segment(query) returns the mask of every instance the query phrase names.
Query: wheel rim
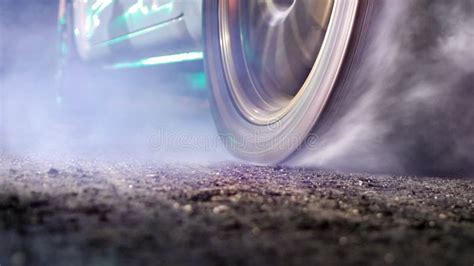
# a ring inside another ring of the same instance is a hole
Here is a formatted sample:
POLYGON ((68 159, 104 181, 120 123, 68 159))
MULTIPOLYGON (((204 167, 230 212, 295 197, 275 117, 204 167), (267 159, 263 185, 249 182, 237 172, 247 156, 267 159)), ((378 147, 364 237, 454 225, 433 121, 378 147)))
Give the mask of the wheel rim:
POLYGON ((237 12, 229 12, 230 8, 237 8, 238 0, 217 0, 215 1, 205 1, 205 14, 204 18, 206 71, 210 82, 210 101, 218 130, 231 152, 239 158, 265 164, 282 162, 296 152, 299 148, 307 145, 305 140, 312 139, 312 132, 317 132, 318 128, 323 130, 328 125, 324 121, 324 113, 328 107, 333 106, 336 100, 330 101, 332 93, 340 94, 349 89, 345 78, 352 64, 352 56, 358 46, 359 35, 365 24, 368 8, 363 0, 333 0, 329 21, 321 47, 313 66, 303 85, 286 105, 280 105, 275 112, 264 108, 260 109, 250 100, 255 100, 248 92, 250 78, 241 79, 247 70, 233 62, 242 58, 234 56, 232 52, 242 49, 240 35, 235 36, 235 32, 241 32, 229 28, 230 22, 237 17, 228 16, 237 12), (351 56, 346 59, 349 52, 351 56))
POLYGON ((297 103, 300 97, 308 87, 304 83, 315 74, 313 70, 325 38, 331 16, 334 12, 334 0, 262 0, 258 1, 236 0, 221 1, 219 9, 219 27, 221 39, 221 51, 224 69, 234 101, 244 118, 257 125, 266 125, 274 123, 286 115, 297 103))

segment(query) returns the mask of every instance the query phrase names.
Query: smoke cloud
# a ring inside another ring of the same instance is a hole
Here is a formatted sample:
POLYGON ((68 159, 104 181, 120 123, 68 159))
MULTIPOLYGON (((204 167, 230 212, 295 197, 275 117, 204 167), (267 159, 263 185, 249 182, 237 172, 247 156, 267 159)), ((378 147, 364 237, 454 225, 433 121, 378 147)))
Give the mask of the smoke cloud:
POLYGON ((361 89, 362 95, 353 101, 347 111, 321 139, 321 145, 315 150, 306 151, 292 164, 308 166, 374 172, 394 172, 408 174, 437 175, 472 175, 474 168, 474 127, 472 123, 474 116, 472 104, 474 97, 474 52, 470 44, 474 43, 474 3, 469 0, 444 1, 440 0, 409 0, 407 1, 384 1, 381 9, 372 23, 372 34, 363 59, 363 66, 354 82, 354 89, 361 89))
POLYGON ((205 92, 193 90, 186 81, 187 73, 201 73, 203 67, 198 65, 154 68, 109 72, 74 64, 69 71, 63 86, 59 87, 55 80, 58 54, 56 25, 57 21, 57 1, 46 0, 24 1, 2 0, 0 4, 1 16, 1 70, 0 76, 1 106, 1 134, 2 156, 17 156, 49 161, 74 160, 78 159, 114 161, 134 160, 146 163, 166 164, 171 163, 194 163, 205 164, 220 161, 234 160, 227 152, 218 138, 210 113, 205 92))

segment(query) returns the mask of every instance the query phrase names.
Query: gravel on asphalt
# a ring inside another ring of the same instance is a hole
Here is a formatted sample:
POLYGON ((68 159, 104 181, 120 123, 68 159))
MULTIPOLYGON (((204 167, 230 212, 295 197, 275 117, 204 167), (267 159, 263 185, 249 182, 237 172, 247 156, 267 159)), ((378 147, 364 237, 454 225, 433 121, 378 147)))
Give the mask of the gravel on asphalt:
POLYGON ((434 178, 335 173, 312 169, 275 168, 233 164, 217 164, 212 166, 186 165, 152 166, 135 162, 109 163, 94 161, 67 161, 59 163, 47 163, 15 158, 1 158, 0 163, 0 265, 273 265, 474 265, 474 183, 472 179, 434 178))

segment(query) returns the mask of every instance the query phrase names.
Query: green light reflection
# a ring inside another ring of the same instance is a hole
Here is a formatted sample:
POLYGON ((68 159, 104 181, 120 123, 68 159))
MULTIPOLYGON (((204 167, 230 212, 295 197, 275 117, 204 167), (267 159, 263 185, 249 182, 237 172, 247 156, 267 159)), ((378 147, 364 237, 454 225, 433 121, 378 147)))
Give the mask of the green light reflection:
POLYGON ((107 46, 116 44, 124 41, 130 39, 149 33, 154 31, 160 28, 166 27, 169 23, 170 22, 167 22, 159 24, 141 30, 124 35, 98 44, 95 46, 100 47, 105 47, 107 46))
POLYGON ((148 6, 143 3, 143 0, 139 0, 134 5, 130 6, 127 12, 125 12, 123 16, 127 17, 128 16, 136 14, 140 11, 142 15, 151 15, 158 12, 171 13, 173 10, 173 2, 170 2, 162 5, 158 5, 155 3, 152 4, 151 7, 148 6))
POLYGON ((207 87, 207 79, 205 74, 206 73, 201 71, 201 72, 190 73, 186 74, 186 80, 192 90, 198 91, 202 91, 206 89, 207 87))
POLYGON ((184 53, 160 56, 148 58, 133 62, 118 63, 111 66, 105 68, 112 69, 138 68, 143 67, 161 65, 168 64, 184 62, 202 60, 203 58, 203 52, 199 51, 184 53))
POLYGON ((87 38, 91 38, 95 32, 95 31, 100 24, 100 17, 103 12, 110 6, 113 4, 114 0, 98 0, 91 6, 90 10, 88 10, 86 18, 86 27, 87 38))
MULTIPOLYGON (((155 24, 160 21, 162 22, 157 24, 163 23, 163 20, 168 20, 170 19, 169 15, 173 12, 174 8, 173 2, 168 3, 159 5, 155 2, 145 5, 142 1, 139 1, 131 6, 121 15, 115 19, 110 25, 112 29, 115 29, 115 32, 121 32, 125 33, 124 30, 128 30, 129 27, 135 27, 138 25, 141 27, 151 27, 149 26, 155 24)), ((131 31, 139 31, 144 30, 135 28, 131 31)))

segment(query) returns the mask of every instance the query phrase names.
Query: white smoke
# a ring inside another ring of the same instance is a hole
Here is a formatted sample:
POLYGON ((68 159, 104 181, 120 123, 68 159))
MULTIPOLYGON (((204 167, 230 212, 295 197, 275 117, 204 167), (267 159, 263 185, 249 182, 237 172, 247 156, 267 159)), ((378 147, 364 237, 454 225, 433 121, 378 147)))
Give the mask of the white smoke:
MULTIPOLYGON (((383 3, 383 8, 377 11, 361 68, 352 82, 353 88, 364 92, 353 100, 345 112, 334 124, 330 131, 320 137, 320 144, 316 149, 304 150, 290 165, 360 171, 426 174, 455 174, 470 175, 474 170, 474 137, 472 99, 474 99, 474 53, 472 49, 474 38, 474 2, 470 0, 406 0, 402 1, 376 0, 383 3)), ((2 51, 3 76, 0 77, 2 97, 1 108, 2 130, 0 143, 16 154, 39 153, 60 158, 82 154, 96 156, 101 154, 107 157, 131 157, 158 162, 216 162, 230 159, 218 141, 207 107, 200 102, 177 96, 167 96, 160 91, 169 90, 171 85, 164 83, 142 86, 135 83, 136 79, 114 79, 99 83, 96 91, 82 91, 85 78, 78 77, 72 90, 92 100, 96 107, 88 110, 89 116, 78 113, 66 118, 74 123, 57 122, 57 107, 53 104, 55 95, 50 78, 54 76, 56 7, 48 0, 28 1, 3 0, 1 8, 2 32, 1 41, 9 48, 2 51), (186 111, 198 107, 199 113, 186 111), (10 8, 17 7, 19 13, 10 8)))
POLYGON ((137 160, 144 162, 163 164, 176 162, 183 163, 208 163, 232 159, 220 142, 215 130, 205 95, 194 95, 191 88, 186 88, 185 75, 178 65, 171 66, 171 70, 164 67, 160 69, 145 69, 141 71, 123 71, 115 73, 99 72, 97 68, 77 67, 77 71, 72 71, 61 91, 63 102, 57 103, 56 92, 57 84, 55 78, 58 53, 57 48, 58 37, 56 31, 58 1, 42 0, 1 0, 0 4, 2 49, 0 58, 4 72, 0 77, 1 103, 0 143, 4 153, 0 156, 22 156, 55 161, 70 159, 137 160))
POLYGON ((384 1, 383 7, 372 23, 373 36, 369 41, 362 68, 353 84, 353 89, 363 88, 364 93, 352 103, 349 109, 321 139, 321 145, 316 149, 306 150, 291 163, 294 165, 376 172, 392 172, 443 175, 441 174, 468 174, 473 172, 474 156, 471 152, 474 148, 474 138, 472 122, 474 110, 471 104, 474 94, 474 51, 472 45, 474 38, 473 2, 460 0, 456 1, 435 1, 411 0, 409 1, 384 1))

